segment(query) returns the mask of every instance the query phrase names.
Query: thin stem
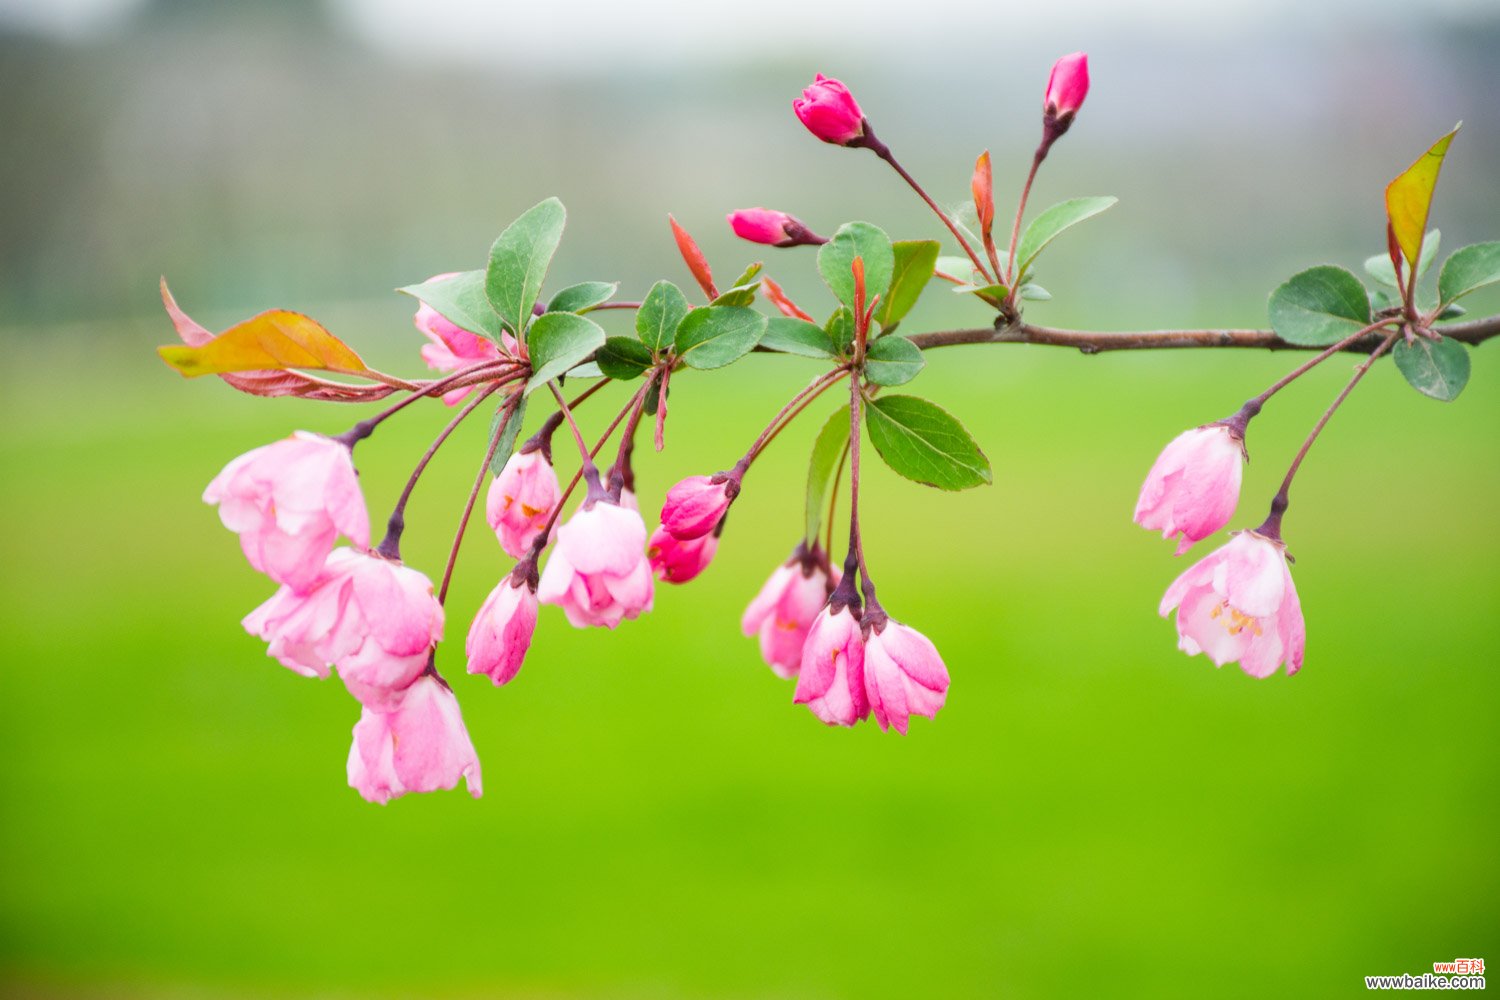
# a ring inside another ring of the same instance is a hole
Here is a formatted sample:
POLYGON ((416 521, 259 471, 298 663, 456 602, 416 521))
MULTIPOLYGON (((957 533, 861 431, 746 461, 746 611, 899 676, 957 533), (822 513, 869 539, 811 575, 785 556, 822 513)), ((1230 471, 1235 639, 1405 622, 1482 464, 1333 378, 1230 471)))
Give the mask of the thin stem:
POLYGON ((439 605, 445 604, 460 547, 480 491, 505 431, 505 427, 522 397, 519 392, 514 392, 506 402, 487 449, 462 513, 446 562, 438 594, 439 605))
POLYGON ((1362 338, 1377 329, 1398 321, 1392 318, 1387 318, 1367 326, 1325 349, 1317 355, 1297 367, 1250 401, 1258 406, 1263 404, 1279 391, 1320 363, 1337 353, 1347 349, 1362 338))
POLYGON ((372 369, 367 368, 358 370, 338 368, 324 369, 332 373, 364 378, 368 380, 381 383, 402 390, 415 391, 421 386, 407 380, 372 369))
POLYGON ((625 466, 633 446, 633 441, 643 412, 650 386, 650 380, 648 380, 644 390, 638 391, 629 412, 628 422, 622 434, 617 456, 610 475, 611 490, 614 482, 618 477, 624 489, 625 466))
POLYGON ((1039 147, 1035 154, 1019 199, 1014 219, 1007 257, 1005 282, 1009 288, 1007 301, 1013 304, 1015 296, 1014 280, 1016 275, 1016 265, 1015 258, 1021 226, 1025 209, 1034 180, 1045 157, 1045 150, 1039 147))
POLYGON ((831 556, 833 543, 834 518, 840 480, 849 454, 849 443, 846 441, 837 466, 831 486, 827 517, 826 543, 823 550, 831 556))
POLYGON ((796 393, 780 410, 755 441, 742 459, 741 464, 748 466, 770 443, 785 425, 791 421, 803 408, 831 385, 848 373, 848 368, 839 368, 819 376, 810 385, 796 393))
POLYGON ((580 451, 582 458, 583 473, 586 475, 588 471, 594 468, 590 453, 579 428, 568 405, 554 379, 547 383, 558 403, 560 411, 572 431, 580 451))
POLYGON ((895 158, 888 146, 876 139, 867 131, 869 148, 892 167, 921 198, 945 225, 974 264, 979 273, 990 280, 999 280, 991 277, 983 261, 966 239, 952 218, 940 208, 917 181, 895 158))
POLYGON ((378 425, 419 399, 429 397, 441 391, 454 387, 454 383, 490 368, 500 368, 512 366, 511 362, 498 362, 491 359, 462 368, 443 378, 431 381, 380 413, 357 423, 347 432, 339 437, 352 447, 356 442, 370 436, 378 425))
POLYGON ((642 303, 637 301, 621 301, 617 302, 607 302, 592 307, 593 310, 622 309, 639 309, 642 303))

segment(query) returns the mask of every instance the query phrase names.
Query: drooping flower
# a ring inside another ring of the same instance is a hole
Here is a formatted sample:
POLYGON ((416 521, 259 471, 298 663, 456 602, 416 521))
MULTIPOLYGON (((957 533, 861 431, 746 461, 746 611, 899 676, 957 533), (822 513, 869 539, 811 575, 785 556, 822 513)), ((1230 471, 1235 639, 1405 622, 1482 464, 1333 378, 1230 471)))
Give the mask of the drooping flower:
POLYGON ((542 573, 537 597, 543 603, 559 605, 574 627, 604 626, 614 629, 623 619, 632 619, 651 608, 654 589, 650 567, 645 553, 646 529, 639 513, 605 497, 589 502, 560 528, 556 546, 542 573))
POLYGON ((843 82, 816 73, 814 83, 803 90, 803 96, 793 100, 794 110, 798 118, 810 132, 823 141, 840 145, 849 145, 864 137, 863 112, 843 82))
POLYGON ((355 728, 348 763, 348 782, 368 801, 383 804, 408 792, 425 792, 456 787, 462 777, 471 795, 476 798, 482 795, 481 766, 465 726, 456 698, 445 682, 430 673, 414 681, 388 711, 366 705, 355 728))
POLYGON ((702 537, 715 529, 740 491, 740 476, 738 471, 707 476, 691 476, 679 482, 669 489, 664 500, 661 518, 661 527, 679 540, 690 540, 702 537))
POLYGON ((700 574, 711 563, 719 544, 719 529, 689 540, 678 539, 663 527, 658 527, 651 535, 647 548, 647 555, 652 569, 663 582, 681 584, 688 582, 700 574))
POLYGON ((787 213, 763 208, 737 210, 729 214, 727 218, 735 234, 742 239, 755 243, 780 247, 789 247, 801 245, 817 245, 827 242, 825 238, 816 235, 801 221, 787 213))
POLYGON ((859 615, 854 605, 841 603, 838 591, 813 621, 803 648, 794 703, 805 704, 825 724, 851 726, 870 713, 864 678, 864 646, 859 615))
POLYGON ((796 677, 802 662, 803 649, 814 620, 827 602, 837 578, 818 548, 810 552, 805 545, 800 545, 789 560, 774 571, 747 608, 742 618, 742 630, 746 636, 758 636, 761 655, 772 671, 782 678, 796 677))
POLYGON ((431 583, 423 573, 373 553, 344 548, 333 551, 315 585, 301 594, 286 585, 242 621, 247 631, 269 642, 268 654, 290 669, 305 676, 327 677, 333 665, 353 695, 368 705, 388 705, 425 670, 432 649, 443 636, 444 610, 435 597, 431 583))
POLYGON ((922 715, 932 719, 944 704, 949 684, 948 672, 933 643, 920 632, 894 620, 886 620, 871 627, 864 640, 864 686, 872 714, 882 729, 893 728, 903 735, 907 732, 909 715, 922 715))
POLYGON ((476 614, 466 640, 467 669, 469 673, 489 676, 496 686, 505 684, 515 677, 529 648, 537 621, 538 605, 534 564, 528 560, 519 571, 509 574, 497 584, 476 614))
POLYGON ((1221 530, 1230 520, 1236 508, 1241 488, 1245 450, 1242 432, 1224 424, 1213 424, 1185 431, 1167 445, 1153 465, 1141 489, 1133 519, 1144 528, 1160 531, 1164 539, 1178 537, 1177 555, 1183 554, 1196 542, 1221 530))
POLYGON ((487 496, 486 509, 487 521, 495 531, 504 551, 518 559, 525 557, 536 539, 545 528, 561 492, 556 472, 542 448, 513 453, 501 472, 492 482, 487 496))
POLYGON ((1158 612, 1165 618, 1176 608, 1180 650, 1191 656, 1203 652, 1219 666, 1235 661, 1252 677, 1270 677, 1284 662, 1289 676, 1302 667, 1305 642, 1305 623, 1288 564, 1284 543, 1255 531, 1243 531, 1180 575, 1167 589, 1158 612))
POLYGON ((1077 112, 1086 98, 1089 87, 1089 73, 1086 53, 1076 52, 1064 56, 1057 60, 1052 68, 1044 97, 1044 114, 1061 122, 1070 121, 1077 112))
POLYGON ((292 437, 253 450, 234 459, 210 482, 203 495, 205 502, 218 505, 223 524, 239 534, 243 552, 252 566, 276 581, 297 590, 309 588, 321 574, 325 561, 341 533, 361 548, 369 543, 368 516, 348 445, 328 437, 298 430, 292 437))

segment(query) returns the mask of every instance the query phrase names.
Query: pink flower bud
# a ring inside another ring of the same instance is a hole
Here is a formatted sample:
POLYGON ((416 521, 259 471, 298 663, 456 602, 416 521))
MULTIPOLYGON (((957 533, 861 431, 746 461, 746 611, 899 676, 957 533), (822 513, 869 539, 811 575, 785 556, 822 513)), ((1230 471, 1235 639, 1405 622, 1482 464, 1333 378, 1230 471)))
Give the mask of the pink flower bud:
POLYGON ((662 527, 658 527, 653 533, 648 543, 647 554, 652 569, 663 582, 678 584, 689 582, 706 569, 716 553, 719 543, 718 531, 713 531, 692 540, 679 540, 662 527))
POLYGON ((1076 52, 1059 58, 1052 68, 1044 98, 1044 115, 1060 122, 1069 122, 1082 105, 1089 89, 1089 78, 1086 52, 1076 52))
POLYGON ((515 558, 522 559, 545 528, 561 492, 556 473, 546 455, 539 448, 528 452, 512 454, 500 474, 492 481, 487 497, 486 509, 487 521, 495 531, 504 551, 515 558))
POLYGON ((1164 618, 1176 608, 1180 650, 1190 655, 1205 653, 1218 665, 1237 661, 1244 672, 1255 677, 1268 677, 1285 662, 1288 675, 1296 673, 1302 666, 1305 642, 1304 620, 1282 542, 1251 531, 1243 531, 1180 575, 1168 588, 1158 610, 1164 618))
POLYGON ((729 214, 727 218, 735 234, 741 238, 750 242, 781 247, 789 247, 801 245, 817 245, 827 242, 824 238, 812 233, 804 223, 787 213, 761 208, 738 210, 729 214))
POLYGON ((666 493, 660 523, 665 530, 680 540, 696 539, 714 530, 740 491, 740 479, 736 473, 719 473, 714 476, 692 476, 677 483, 666 493))
POLYGON ((742 630, 746 636, 758 636, 761 655, 770 668, 781 678, 797 677, 801 663, 804 646, 813 622, 826 603, 837 580, 837 571, 831 573, 819 551, 809 555, 804 546, 800 546, 789 561, 776 569, 747 608, 742 618, 742 630))
POLYGON ((347 767, 349 784, 368 801, 383 804, 408 792, 424 792, 454 788, 463 777, 471 795, 477 799, 482 793, 480 764, 462 718, 456 698, 446 684, 431 674, 414 681, 389 711, 365 706, 355 728, 347 767))
POLYGON ((851 726, 870 714, 863 673, 864 649, 859 619, 852 606, 830 604, 818 614, 810 628, 803 650, 794 703, 805 704, 821 721, 831 725, 851 726))
POLYGON ((1237 506, 1243 474, 1244 448, 1242 434, 1223 424, 1214 424, 1185 431, 1167 445, 1152 467, 1140 491, 1134 515, 1135 522, 1149 530, 1160 530, 1164 540, 1178 536, 1177 556, 1187 551, 1194 543, 1221 530, 1228 523, 1237 506))
POLYGON ((467 673, 488 675, 497 687, 508 682, 518 673, 531 642, 538 616, 538 603, 534 581, 516 581, 513 573, 502 579, 485 601, 473 621, 466 640, 467 673))
POLYGON ((793 104, 796 115, 810 132, 823 141, 840 145, 850 145, 864 136, 863 112, 843 82, 817 74, 814 81, 793 104))
POLYGON ((652 607, 654 585, 645 552, 646 530, 639 512, 602 498, 578 511, 559 531, 556 547, 541 575, 538 596, 540 602, 561 606, 574 627, 605 626, 613 629, 624 619, 632 619, 652 607))
POLYGON ((876 625, 864 641, 864 686, 872 713, 883 730, 892 727, 903 735, 907 732, 909 716, 914 714, 933 718, 944 703, 949 685, 948 671, 932 642, 919 632, 899 622, 886 620, 883 627, 876 625))
POLYGON ((340 532, 361 548, 369 544, 368 516, 348 446, 329 437, 298 431, 291 437, 251 451, 234 459, 210 482, 203 495, 205 502, 219 505, 219 514, 225 526, 238 533, 245 555, 252 566, 277 582, 302 591, 315 584, 340 532))
MULTIPOLYGON (((431 341, 421 349, 421 356, 431 369, 440 372, 450 372, 485 360, 498 360, 502 357, 499 347, 486 337, 459 327, 441 315, 422 301, 414 317, 415 327, 431 341)), ((477 387, 467 386, 445 392, 442 397, 447 405, 454 406, 477 387)), ((513 357, 518 353, 517 342, 506 333, 507 349, 513 357)), ((428 281, 447 280, 457 275, 451 272, 435 276, 428 281)))
POLYGON ((242 621, 247 631, 269 642, 268 654, 290 669, 305 676, 328 677, 330 665, 335 666, 351 693, 368 705, 388 705, 426 669, 430 653, 443 634, 444 613, 425 574, 377 555, 345 548, 333 551, 315 585, 303 594, 286 585, 242 621))

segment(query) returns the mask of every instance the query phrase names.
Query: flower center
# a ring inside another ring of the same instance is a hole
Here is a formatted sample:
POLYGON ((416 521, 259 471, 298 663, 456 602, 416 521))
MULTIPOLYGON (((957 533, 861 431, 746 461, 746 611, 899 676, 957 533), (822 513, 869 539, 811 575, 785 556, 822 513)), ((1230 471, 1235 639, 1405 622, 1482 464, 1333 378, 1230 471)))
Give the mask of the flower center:
POLYGON ((1230 635, 1238 635, 1247 629, 1257 636, 1263 635, 1259 621, 1229 606, 1227 600, 1221 602, 1210 613, 1210 617, 1216 619, 1222 618, 1221 624, 1230 635))

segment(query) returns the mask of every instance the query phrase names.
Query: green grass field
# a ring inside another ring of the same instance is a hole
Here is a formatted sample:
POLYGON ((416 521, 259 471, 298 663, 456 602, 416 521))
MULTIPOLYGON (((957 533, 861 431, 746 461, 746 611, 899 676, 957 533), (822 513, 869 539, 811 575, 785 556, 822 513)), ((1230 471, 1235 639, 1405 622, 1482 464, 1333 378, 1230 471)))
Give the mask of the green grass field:
MULTIPOLYGON (((1450 406, 1417 396, 1383 363, 1335 419, 1303 469, 1285 526, 1310 635, 1302 674, 1259 681, 1181 655, 1155 604, 1184 561, 1129 521, 1135 491, 1159 447, 1185 426, 1221 417, 1293 364, 1291 356, 1229 351, 1088 357, 1042 348, 961 348, 937 353, 914 386, 964 418, 995 465, 994 487, 939 496, 869 463, 867 543, 887 610, 933 637, 954 677, 947 708, 907 735, 824 729, 761 663, 737 625, 743 605, 796 540, 806 450, 824 407, 782 438, 750 476, 715 565, 691 586, 659 590, 655 612, 612 633, 574 631, 549 607, 522 675, 504 690, 461 673, 467 619, 507 564, 481 522, 464 549, 439 664, 453 681, 484 766, 484 798, 444 792, 371 807, 345 785, 344 762, 357 707, 337 682, 311 682, 277 666, 237 622, 270 592, 198 494, 229 457, 302 426, 335 433, 356 418, 332 406, 244 398, 207 379, 187 384, 150 355, 170 330, 154 317, 74 341, 64 331, 19 341, 5 366, 0 457, 7 544, 0 598, 8 619, 1 721, 0 986, 15 996, 851 997, 856 996, 1331 996, 1362 989, 1363 974, 1417 972, 1462 955, 1500 960, 1499 764, 1493 734, 1500 693, 1499 375, 1493 346, 1475 351, 1473 384, 1450 406)), ((759 356, 731 371, 674 381, 668 451, 638 462, 647 519, 677 477, 728 466, 811 367, 759 356)), ((1240 526, 1256 525, 1292 451, 1351 367, 1340 357, 1289 390, 1254 423, 1240 526)), ((407 559, 436 576, 482 445, 482 420, 456 436, 409 511, 407 559)), ((359 450, 366 494, 377 523, 441 417, 432 406, 381 432, 359 450)), ((396 303, 377 347, 408 372, 420 368, 396 303)))

